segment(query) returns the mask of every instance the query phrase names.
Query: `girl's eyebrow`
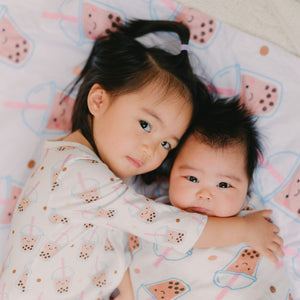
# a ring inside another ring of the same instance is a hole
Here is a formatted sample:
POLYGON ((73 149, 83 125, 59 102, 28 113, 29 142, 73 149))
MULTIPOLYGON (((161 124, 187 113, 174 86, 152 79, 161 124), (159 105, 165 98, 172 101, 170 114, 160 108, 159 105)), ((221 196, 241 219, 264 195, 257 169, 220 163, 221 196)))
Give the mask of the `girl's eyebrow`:
MULTIPOLYGON (((152 110, 148 108, 142 108, 143 111, 148 114, 154 118, 160 123, 162 127, 166 127, 166 126, 163 120, 152 110)), ((173 138, 177 143, 178 144, 180 140, 181 139, 175 136, 171 136, 171 138, 173 138)))
POLYGON ((154 118, 160 123, 161 123, 162 126, 166 126, 165 125, 163 121, 157 114, 158 113, 155 113, 152 109, 146 108, 142 108, 143 111, 146 111, 144 112, 150 115, 154 118))

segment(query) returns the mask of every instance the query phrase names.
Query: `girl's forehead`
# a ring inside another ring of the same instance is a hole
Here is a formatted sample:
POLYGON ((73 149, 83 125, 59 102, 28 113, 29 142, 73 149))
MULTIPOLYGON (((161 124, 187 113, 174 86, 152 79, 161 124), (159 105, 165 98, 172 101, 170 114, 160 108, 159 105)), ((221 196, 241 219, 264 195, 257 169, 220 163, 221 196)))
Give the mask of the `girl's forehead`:
POLYGON ((153 82, 152 82, 141 88, 138 92, 145 95, 145 96, 149 95, 157 104, 161 102, 165 102, 178 101, 182 103, 189 103, 191 106, 190 95, 188 91, 172 85, 164 84, 158 80, 157 80, 153 82))

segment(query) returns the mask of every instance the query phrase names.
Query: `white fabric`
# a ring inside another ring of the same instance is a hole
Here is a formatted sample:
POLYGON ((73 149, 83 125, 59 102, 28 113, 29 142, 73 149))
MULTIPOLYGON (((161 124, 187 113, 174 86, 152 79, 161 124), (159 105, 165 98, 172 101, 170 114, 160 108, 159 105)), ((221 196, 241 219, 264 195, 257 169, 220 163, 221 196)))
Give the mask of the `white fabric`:
MULTIPOLYGON (((61 110, 58 100, 66 87, 80 71, 92 46, 92 41, 86 34, 89 23, 85 21, 87 16, 82 10, 85 3, 99 14, 97 26, 101 32, 111 24, 103 18, 111 13, 115 16, 120 16, 124 22, 131 18, 160 19, 191 21, 193 16, 193 22, 188 23, 192 31, 189 53, 197 74, 204 74, 210 84, 215 84, 220 95, 240 94, 257 116, 258 120, 257 124, 264 137, 265 151, 258 171, 255 175, 254 188, 265 206, 274 209, 273 218, 280 227, 285 243, 286 256, 284 260, 288 270, 288 275, 293 283, 293 294, 295 299, 300 300, 300 225, 298 183, 297 183, 300 161, 300 121, 299 117, 300 105, 299 96, 300 58, 295 56, 267 41, 238 30, 214 18, 212 30, 202 43, 196 38, 201 35, 200 26, 204 22, 207 26, 212 19, 199 10, 190 10, 169 0, 53 0, 49 1, 29 0, 24 1, 12 0, 0 0, 0 42, 0 64, 1 81, 0 86, 0 125, 1 146, 0 169, 0 240, 5 241, 16 202, 28 178, 38 162, 44 140, 49 138, 54 139, 63 135, 70 130, 70 114, 75 94, 65 102, 61 110), (268 101, 268 93, 264 92, 267 86, 275 92, 273 106, 260 105, 260 100, 268 101), (16 41, 23 51, 18 55, 16 41), (291 198, 285 198, 290 191, 291 198)), ((174 35, 163 33, 156 36, 150 35, 144 38, 145 42, 171 48, 179 52, 180 44, 174 35)), ((219 14, 224 9, 229 11, 225 2, 220 0, 219 14)), ((282 1, 288 6, 280 8, 282 13, 290 7, 290 1, 282 1)), ((249 0, 242 8, 248 8, 250 4, 262 2, 249 0)), ((1 246, 0 261, 6 260, 1 246)), ((232 18, 240 17, 239 13, 234 13, 232 18)), ((286 22, 285 33, 290 29, 286 22)), ((299 38, 292 39, 299 42, 299 38)))

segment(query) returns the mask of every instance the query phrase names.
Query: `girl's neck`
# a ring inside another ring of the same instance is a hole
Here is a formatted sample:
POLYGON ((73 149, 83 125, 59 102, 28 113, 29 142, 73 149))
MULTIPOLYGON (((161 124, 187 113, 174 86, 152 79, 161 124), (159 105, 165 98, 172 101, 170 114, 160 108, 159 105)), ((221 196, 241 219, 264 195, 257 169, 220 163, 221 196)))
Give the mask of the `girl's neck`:
POLYGON ((75 142, 83 145, 87 147, 93 151, 94 151, 93 147, 91 145, 83 135, 80 130, 77 130, 67 135, 60 140, 64 141, 75 142))

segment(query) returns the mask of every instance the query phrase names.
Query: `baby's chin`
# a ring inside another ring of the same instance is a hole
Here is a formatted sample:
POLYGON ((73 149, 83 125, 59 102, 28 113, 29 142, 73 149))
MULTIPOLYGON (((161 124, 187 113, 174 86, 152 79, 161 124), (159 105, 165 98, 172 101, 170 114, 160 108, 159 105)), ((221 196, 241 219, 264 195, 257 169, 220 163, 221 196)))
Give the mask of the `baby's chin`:
POLYGON ((187 211, 185 212, 196 213, 203 215, 205 215, 211 217, 217 217, 224 218, 236 216, 237 212, 236 214, 232 213, 228 213, 228 214, 221 212, 216 212, 205 208, 199 207, 192 207, 188 208, 184 208, 181 210, 187 211))
POLYGON ((188 208, 183 209, 188 212, 194 213, 198 213, 204 215, 211 216, 215 216, 213 212, 205 208, 199 207, 192 207, 188 208))

